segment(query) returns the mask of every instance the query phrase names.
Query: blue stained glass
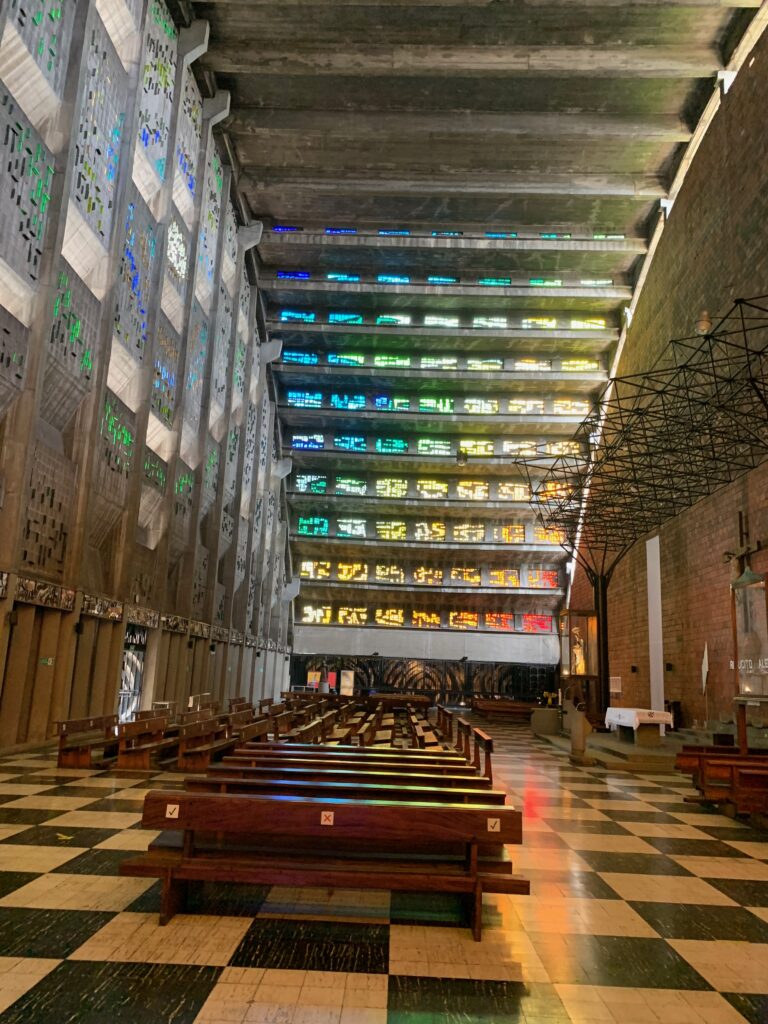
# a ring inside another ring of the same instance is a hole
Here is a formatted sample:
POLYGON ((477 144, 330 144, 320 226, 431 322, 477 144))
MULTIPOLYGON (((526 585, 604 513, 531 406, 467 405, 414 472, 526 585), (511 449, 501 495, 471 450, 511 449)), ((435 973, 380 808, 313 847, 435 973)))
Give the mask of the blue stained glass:
POLYGON ((411 233, 409 229, 379 229, 378 234, 385 237, 390 236, 403 237, 410 236, 411 233))
POLYGON ((331 272, 326 275, 328 281, 340 283, 357 283, 361 280, 359 274, 355 274, 336 272, 331 272))
POLYGON ((337 409, 355 411, 365 409, 366 403, 366 399, 364 395, 350 395, 332 394, 330 399, 331 407, 337 409))
POLYGON ((536 287, 558 287, 562 286, 562 279, 532 278, 528 281, 530 285, 536 287))
POLYGON ((434 285, 452 285, 458 283, 458 279, 455 277, 435 275, 431 275, 427 277, 427 283, 434 285))
POLYGON ((348 227, 325 227, 325 234, 330 235, 353 235, 357 234, 357 229, 348 227))
POLYGON ((294 434, 292 438, 291 447, 300 450, 322 450, 324 447, 324 439, 323 435, 317 434, 310 435, 294 434))
POLYGON ((375 409, 385 411, 392 410, 393 404, 391 397, 382 395, 374 397, 374 405, 375 409))
POLYGON ((316 365, 318 362, 318 355, 313 352, 303 352, 290 350, 282 352, 282 362, 303 365, 316 365))
POLYGON ((442 231, 432 231, 432 237, 441 237, 454 238, 463 236, 463 232, 459 231, 451 231, 446 230, 442 231))
POLYGON ((274 225, 271 230, 275 233, 286 233, 303 231, 304 229, 300 227, 296 226, 282 225, 274 225))
POLYGON ((539 238, 550 240, 562 239, 566 240, 571 239, 572 236, 571 233, 564 233, 549 232, 545 233, 541 233, 539 238))
POLYGON ((485 237, 491 239, 514 239, 518 237, 517 232, 500 232, 492 231, 485 233, 485 237))
POLYGON ((322 393, 318 392, 292 391, 288 391, 286 397, 288 405, 299 408, 321 408, 323 398, 322 393))
POLYGON ((405 454, 408 450, 408 443, 405 439, 391 438, 377 438, 375 446, 377 452, 384 454, 405 454))
POLYGON ((351 366, 360 366, 365 364, 365 356, 361 354, 347 354, 347 355, 332 353, 328 353, 327 358, 328 365, 351 366))
POLYGON ((407 326, 411 324, 411 315, 402 315, 390 314, 388 315, 378 315, 376 318, 376 326, 407 326))
POLYGON ((296 280, 308 280, 311 276, 309 272, 303 271, 277 271, 277 279, 296 280))
POLYGON ((339 435, 334 438, 334 446, 340 450, 358 452, 366 452, 366 441, 365 437, 357 435, 339 435))
POLYGON ((316 315, 314 312, 283 310, 280 315, 281 322, 295 322, 314 323, 316 315))
POLYGON ((410 277, 403 275, 379 274, 377 277, 377 282, 383 284, 390 284, 394 285, 403 284, 410 284, 410 277))
POLYGON ((359 325, 363 324, 363 317, 361 314, 340 312, 332 312, 328 314, 328 322, 353 325, 359 325))
POLYGON ((329 522, 327 518, 316 516, 310 517, 298 517, 297 530, 298 534, 307 535, 325 536, 328 534, 329 522))
POLYGON ((482 286, 497 287, 506 287, 511 285, 511 278, 504 277, 500 278, 490 277, 487 277, 478 279, 478 285, 482 286))

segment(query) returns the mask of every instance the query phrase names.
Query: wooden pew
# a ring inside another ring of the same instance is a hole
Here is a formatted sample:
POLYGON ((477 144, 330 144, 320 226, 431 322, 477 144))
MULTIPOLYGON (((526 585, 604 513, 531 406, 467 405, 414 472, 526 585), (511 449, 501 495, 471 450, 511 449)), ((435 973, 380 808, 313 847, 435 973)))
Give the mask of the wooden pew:
POLYGON ((482 766, 483 775, 491 781, 493 777, 491 757, 493 750, 493 739, 486 733, 478 728, 472 727, 472 736, 474 743, 473 763, 479 772, 481 769, 481 750, 484 757, 484 762, 482 766))
POLYGON ((102 767, 107 763, 113 762, 117 754, 117 742, 116 733, 118 722, 118 715, 104 716, 56 722, 59 739, 57 761, 57 767, 86 768, 102 767), (100 751, 100 757, 93 758, 96 751, 100 751))
POLYGON ((443 740, 448 743, 453 743, 453 714, 445 707, 441 705, 437 705, 437 729, 443 740))
POLYGON ((165 736, 169 723, 166 717, 146 719, 118 726, 118 748, 117 769, 130 769, 149 770, 152 758, 157 758, 162 753, 178 746, 177 737, 165 736))
POLYGON ((233 763, 232 758, 225 758, 223 762, 212 764, 207 771, 209 777, 214 778, 220 775, 232 778, 270 778, 275 776, 313 781, 356 781, 370 778, 385 784, 391 784, 405 781, 417 785, 429 785, 433 790, 452 787, 482 790, 491 788, 491 783, 484 775, 448 773, 411 763, 404 763, 392 768, 360 760, 352 765, 345 763, 337 765, 324 761, 321 766, 309 764, 305 760, 270 762, 254 764, 233 763))
POLYGON ((269 734, 269 721, 266 717, 258 719, 240 727, 235 734, 239 744, 248 743, 259 743, 260 740, 266 740, 269 734))
POLYGON ((700 796, 684 798, 685 802, 700 803, 731 804, 738 814, 756 813, 768 808, 768 758, 733 755, 729 757, 702 755, 699 765, 696 787, 700 792, 700 796))
POLYGON ((456 724, 457 728, 456 742, 455 749, 464 757, 469 761, 471 758, 471 739, 472 727, 468 720, 459 717, 456 724))
POLYGON ((199 722, 182 725, 178 733, 178 751, 176 762, 178 769, 188 771, 205 771, 215 756, 234 749, 239 741, 239 737, 231 736, 228 725, 221 723, 213 718, 199 722))
POLYGON ((751 752, 743 756, 733 747, 721 747, 713 748, 705 746, 699 747, 685 746, 676 754, 675 767, 683 773, 691 775, 694 788, 699 788, 699 784, 705 763, 713 762, 719 759, 730 761, 735 760, 746 760, 750 763, 755 763, 759 765, 768 764, 768 750, 751 752))
POLYGON ((528 893, 530 884, 522 878, 486 870, 478 850, 522 842, 522 815, 512 807, 453 804, 414 804, 383 801, 357 801, 152 791, 145 798, 141 825, 162 832, 173 831, 172 844, 153 843, 147 853, 122 862, 119 874, 137 877, 157 877, 163 880, 160 921, 163 925, 184 908, 187 885, 191 881, 222 881, 253 884, 462 893, 469 903, 473 936, 481 940, 483 892, 528 893), (414 851, 429 850, 429 857, 415 856, 414 851))
POLYGON ((472 711, 487 716, 496 715, 528 724, 533 711, 540 706, 538 703, 507 698, 493 698, 473 697, 471 703, 472 711))

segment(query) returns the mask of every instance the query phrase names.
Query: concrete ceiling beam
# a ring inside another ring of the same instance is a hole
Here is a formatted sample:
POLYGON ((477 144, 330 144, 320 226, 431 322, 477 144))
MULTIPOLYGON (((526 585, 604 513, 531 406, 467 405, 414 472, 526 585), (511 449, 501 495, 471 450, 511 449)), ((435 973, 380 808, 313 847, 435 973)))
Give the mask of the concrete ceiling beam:
POLYGON ((492 239, 484 237, 474 237, 466 232, 461 238, 434 237, 427 235, 393 236, 379 236, 375 230, 367 234, 362 228, 357 235, 340 235, 326 234, 322 229, 317 231, 268 233, 261 244, 299 249, 308 246, 347 249, 369 249, 372 245, 378 249, 401 250, 454 250, 458 252, 477 251, 487 251, 496 253, 539 252, 545 253, 568 252, 599 253, 609 252, 643 254, 647 253, 648 243, 644 238, 632 237, 617 239, 594 240, 585 238, 563 239, 520 238, 510 239, 492 239))
MULTIPOLYGON (((488 8, 494 0, 334 0, 334 7, 371 8, 374 13, 387 8, 399 9, 440 8, 488 8)), ((703 10, 744 8, 753 9, 760 7, 763 0, 633 0, 633 7, 664 8, 699 8, 703 10)), ((206 0, 207 4, 218 6, 235 6, 253 8, 270 8, 281 9, 293 7, 327 9, 329 0, 206 0)), ((572 10, 596 8, 626 9, 628 0, 527 0, 526 6, 532 10, 547 8, 563 8, 572 10)))
POLYGON ((583 76, 613 78, 631 77, 652 78, 662 77, 705 78, 716 74, 723 66, 720 55, 712 47, 670 46, 607 47, 581 46, 439 46, 429 45, 331 46, 315 49, 270 50, 264 39, 243 39, 238 49, 244 56, 230 46, 216 45, 200 60, 202 67, 217 73, 234 75, 277 74, 284 76, 312 74, 328 74, 367 77, 384 75, 467 74, 474 78, 515 75, 522 77, 558 74, 576 78, 583 76))
POLYGON ((363 137, 392 135, 400 139, 407 135, 422 137, 430 135, 480 135, 484 137, 514 136, 603 139, 609 137, 649 141, 688 142, 693 134, 681 119, 672 115, 661 115, 651 118, 604 116, 591 114, 540 112, 505 113, 462 111, 428 114, 416 113, 356 112, 338 111, 328 112, 251 108, 239 108, 232 111, 226 127, 233 135, 282 134, 300 133, 304 139, 309 135, 363 137))

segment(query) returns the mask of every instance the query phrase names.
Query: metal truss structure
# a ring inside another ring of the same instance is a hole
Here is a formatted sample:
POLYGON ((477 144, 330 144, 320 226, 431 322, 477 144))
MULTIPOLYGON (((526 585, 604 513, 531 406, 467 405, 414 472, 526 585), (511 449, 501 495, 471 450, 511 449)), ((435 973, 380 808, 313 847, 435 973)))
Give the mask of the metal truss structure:
POLYGON ((639 538, 768 459, 768 296, 736 300, 730 310, 704 334, 671 340, 653 366, 645 372, 611 379, 598 398, 593 413, 582 422, 574 437, 579 453, 563 455, 545 468, 539 459, 525 461, 532 490, 532 505, 544 526, 562 531, 564 547, 579 561, 594 584, 596 576, 610 577, 614 568, 639 538))

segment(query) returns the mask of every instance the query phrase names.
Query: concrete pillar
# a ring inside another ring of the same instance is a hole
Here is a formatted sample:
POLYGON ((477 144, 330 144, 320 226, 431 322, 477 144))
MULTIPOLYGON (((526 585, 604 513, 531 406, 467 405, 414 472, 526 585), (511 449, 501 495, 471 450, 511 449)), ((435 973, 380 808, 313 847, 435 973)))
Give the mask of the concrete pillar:
POLYGON ((108 669, 104 697, 102 715, 116 714, 118 706, 118 693, 121 679, 124 649, 125 629, 125 621, 113 623, 109 652, 108 669))
POLYGON ((80 633, 77 638, 71 700, 70 705, 69 717, 76 719, 86 717, 89 713, 89 700, 98 621, 90 616, 79 619, 80 633))
POLYGON ((0 747, 13 745, 19 742, 19 728, 27 683, 34 637, 36 607, 28 605, 19 605, 14 611, 15 621, 12 626, 6 662, 6 670, 0 706, 0 747))
POLYGON ((150 709, 154 700, 163 698, 155 697, 160 680, 159 671, 161 664, 162 630, 158 627, 157 629, 147 629, 147 642, 144 663, 144 672, 141 695, 140 710, 146 710, 150 709))
POLYGON ((82 601, 82 593, 77 593, 75 607, 72 612, 61 613, 57 652, 54 668, 54 684, 49 716, 48 735, 54 735, 53 723, 70 719, 70 705, 74 683, 75 659, 79 637, 75 630, 79 620, 82 601))
POLYGON ((47 738, 49 717, 54 688, 55 668, 61 619, 59 610, 41 609, 40 641, 37 652, 29 651, 33 678, 30 710, 25 739, 30 742, 42 741, 47 738))
POLYGON ((96 632, 95 653, 93 661, 90 695, 86 715, 102 716, 109 687, 110 657, 114 624, 109 621, 96 619, 96 632))

